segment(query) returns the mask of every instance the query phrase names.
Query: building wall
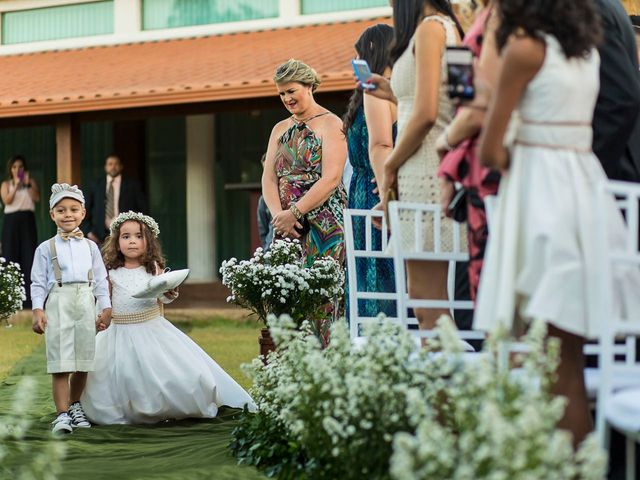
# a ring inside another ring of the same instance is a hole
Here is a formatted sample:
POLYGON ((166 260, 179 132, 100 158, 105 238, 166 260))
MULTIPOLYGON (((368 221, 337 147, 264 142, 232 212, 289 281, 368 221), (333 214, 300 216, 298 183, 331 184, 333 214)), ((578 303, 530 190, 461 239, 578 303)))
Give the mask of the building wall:
POLYGON ((387 0, 6 0, 0 2, 1 32, 0 55, 57 49, 73 48, 188 37, 270 29, 320 23, 337 22, 391 15, 387 0))

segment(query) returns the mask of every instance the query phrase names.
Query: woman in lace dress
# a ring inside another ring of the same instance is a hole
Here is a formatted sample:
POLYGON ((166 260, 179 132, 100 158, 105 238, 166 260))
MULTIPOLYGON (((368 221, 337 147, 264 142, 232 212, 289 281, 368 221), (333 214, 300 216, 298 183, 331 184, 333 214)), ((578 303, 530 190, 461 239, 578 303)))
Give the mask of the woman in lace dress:
MULTIPOLYGON (((393 66, 390 87, 380 75, 374 75, 372 81, 378 88, 367 93, 393 101, 398 104, 398 137, 394 150, 385 162, 382 198, 386 199, 386 191, 397 187, 399 201, 438 204, 440 195, 437 173, 439 159, 435 146, 435 141, 453 117, 453 106, 447 94, 445 47, 459 45, 463 32, 448 0, 392 0, 395 39, 391 51, 393 66)), ((448 262, 407 261, 408 290, 411 298, 447 299, 448 262)), ((415 251, 413 215, 400 218, 401 230, 391 236, 400 235, 400 247, 405 251, 415 251)), ((421 329, 431 329, 441 314, 449 314, 448 310, 428 309, 414 309, 421 329)), ((422 251, 434 251, 433 219, 429 214, 422 218, 422 237, 425 243, 419 246, 422 251)), ((442 216, 442 249, 450 252, 453 248, 453 231, 461 227, 453 221, 442 216)), ((466 237, 461 229, 461 248, 466 248, 466 237)))

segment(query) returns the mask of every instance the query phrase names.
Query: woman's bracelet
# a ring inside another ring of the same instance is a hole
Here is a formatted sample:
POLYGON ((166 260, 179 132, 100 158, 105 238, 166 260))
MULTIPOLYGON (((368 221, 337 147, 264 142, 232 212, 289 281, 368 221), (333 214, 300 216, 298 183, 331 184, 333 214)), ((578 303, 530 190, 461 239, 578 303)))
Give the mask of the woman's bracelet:
POLYGON ((303 215, 297 207, 295 203, 294 203, 290 205, 289 209, 296 219, 297 221, 302 220, 303 216, 303 215))

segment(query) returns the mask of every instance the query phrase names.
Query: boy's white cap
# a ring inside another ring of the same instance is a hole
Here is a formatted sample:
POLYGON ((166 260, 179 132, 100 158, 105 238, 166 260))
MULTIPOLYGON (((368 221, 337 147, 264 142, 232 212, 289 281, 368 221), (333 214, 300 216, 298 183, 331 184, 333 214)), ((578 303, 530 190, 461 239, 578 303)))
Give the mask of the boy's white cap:
POLYGON ((84 206, 85 202, 84 196, 82 191, 75 185, 70 185, 66 183, 59 184, 57 183, 51 186, 52 193, 50 197, 49 204, 51 209, 64 198, 70 198, 74 199, 78 201, 84 206))

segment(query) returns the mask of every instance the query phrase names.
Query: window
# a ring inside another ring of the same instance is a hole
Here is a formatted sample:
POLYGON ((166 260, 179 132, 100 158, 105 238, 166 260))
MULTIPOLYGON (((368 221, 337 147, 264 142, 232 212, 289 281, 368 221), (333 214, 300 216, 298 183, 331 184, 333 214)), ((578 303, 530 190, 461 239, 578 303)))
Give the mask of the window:
POLYGON ((2 44, 12 44, 107 34, 111 34, 114 30, 113 9, 113 0, 103 1, 9 12, 2 14, 2 44))
POLYGON ((301 9, 303 14, 307 14, 324 13, 337 11, 363 9, 363 8, 382 7, 389 6, 389 0, 301 0, 301 9))
POLYGON ((148 30, 209 24, 278 17, 278 0, 143 0, 143 29, 148 30))

